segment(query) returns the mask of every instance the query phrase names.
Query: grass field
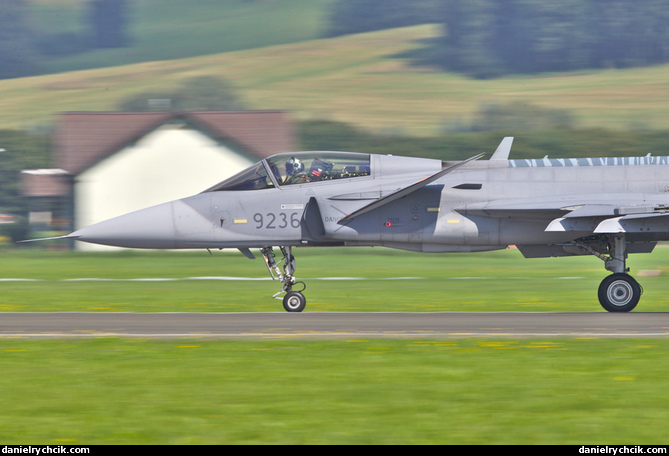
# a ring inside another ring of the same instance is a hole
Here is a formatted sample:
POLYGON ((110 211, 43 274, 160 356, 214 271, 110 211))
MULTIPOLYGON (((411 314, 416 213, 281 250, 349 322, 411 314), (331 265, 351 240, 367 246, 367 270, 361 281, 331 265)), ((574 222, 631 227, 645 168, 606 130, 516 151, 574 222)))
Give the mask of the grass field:
MULTIPOLYGON (((502 338, 483 339, 388 339, 292 340, 277 338, 263 340, 127 339, 28 340, 0 338, 0 441, 4 444, 596 444, 601 445, 666 444, 666 422, 669 417, 668 339, 502 338)), ((297 249, 298 276, 307 281, 308 311, 506 311, 601 312, 594 293, 605 272, 599 259, 587 257, 526 261, 515 249, 481 254, 431 255, 380 249, 344 249, 297 249)), ((217 311, 284 311, 270 296, 278 287, 269 281, 187 280, 191 277, 266 277, 262 260, 250 261, 237 253, 142 253, 138 252, 86 253, 5 250, 0 268, 0 311, 217 311), (138 278, 186 280, 133 281, 138 278), (109 281, 71 280, 92 277, 109 281)), ((643 270, 660 271, 659 277, 638 277, 646 291, 637 312, 669 312, 669 286, 664 278, 669 268, 669 249, 659 246, 653 254, 632 256, 628 262, 636 276, 643 270)))
MULTIPOLYGON (((421 254, 377 248, 317 249, 297 249, 297 277, 307 283, 308 311, 511 311, 582 312, 603 311, 597 302, 596 291, 599 283, 607 274, 601 261, 591 256, 549 259, 526 259, 515 249, 479 254, 421 254)), ((271 281, 262 259, 248 260, 237 252, 141 253, 136 251, 101 253, 50 252, 38 251, 16 252, 5 251, 0 269, 0 311, 119 311, 142 312, 169 311, 228 312, 282 311, 281 303, 270 298, 281 286, 271 281), (226 277, 244 280, 220 280, 226 277)), ((632 255, 628 262, 645 291, 637 311, 669 311, 669 285, 664 276, 638 277, 639 270, 669 271, 669 248, 662 246, 650 255, 632 255)))
POLYGON ((121 100, 135 93, 172 89, 193 76, 211 75, 225 78, 231 82, 250 109, 283 109, 292 111, 297 119, 323 119, 343 121, 378 132, 398 132, 413 135, 433 135, 439 133, 445 123, 470 120, 483 103, 519 101, 572 112, 579 127, 599 127, 618 130, 639 127, 660 129, 669 127, 669 65, 645 68, 506 78, 497 80, 474 80, 428 68, 417 68, 397 56, 421 45, 421 40, 435 36, 438 27, 427 25, 289 44, 175 60, 168 60, 27 78, 0 81, 0 124, 4 128, 27 128, 51 125, 57 112, 84 110, 114 110, 121 100))
POLYGON ((0 340, 0 440, 5 444, 526 444, 619 445, 666 444, 666 423, 669 416, 669 385, 668 340, 489 339, 431 340, 232 341, 104 339, 100 340, 52 341, 0 340))

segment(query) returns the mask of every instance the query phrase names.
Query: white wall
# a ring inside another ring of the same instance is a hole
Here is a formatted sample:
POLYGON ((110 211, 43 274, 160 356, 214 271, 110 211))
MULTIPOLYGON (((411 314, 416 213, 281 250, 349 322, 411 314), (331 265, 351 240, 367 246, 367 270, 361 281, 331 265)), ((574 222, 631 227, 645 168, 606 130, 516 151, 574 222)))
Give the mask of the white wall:
MULTIPOLYGON (((198 193, 251 165, 253 162, 220 145, 205 135, 196 131, 167 125, 152 132, 130 147, 120 151, 79 175, 75 184, 75 215, 76 229, 136 210, 198 193)), ((83 250, 97 250, 110 248, 77 242, 76 247, 83 250)))

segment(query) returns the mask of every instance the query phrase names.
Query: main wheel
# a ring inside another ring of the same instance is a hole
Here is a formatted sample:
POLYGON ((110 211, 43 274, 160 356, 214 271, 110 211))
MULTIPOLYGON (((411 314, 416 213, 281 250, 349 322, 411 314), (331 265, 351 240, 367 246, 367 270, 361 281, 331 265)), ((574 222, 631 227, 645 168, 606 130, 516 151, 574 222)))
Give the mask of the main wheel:
POLYGON ((290 291, 284 296, 283 301, 283 305, 285 310, 289 312, 299 312, 303 311, 306 306, 306 299, 302 293, 294 291, 290 291))
POLYGON ((604 309, 610 312, 628 312, 635 308, 639 301, 641 294, 641 287, 635 279, 627 274, 623 273, 614 273, 603 280, 599 286, 598 295, 600 303, 604 309))

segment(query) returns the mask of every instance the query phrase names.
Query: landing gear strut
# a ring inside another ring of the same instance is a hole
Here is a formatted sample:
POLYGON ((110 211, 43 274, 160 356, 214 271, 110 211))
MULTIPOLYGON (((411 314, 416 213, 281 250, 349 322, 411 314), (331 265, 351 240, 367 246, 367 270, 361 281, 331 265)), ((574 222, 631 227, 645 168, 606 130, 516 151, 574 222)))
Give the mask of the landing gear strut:
POLYGON ((265 247, 260 250, 271 276, 273 280, 279 280, 282 284, 282 289, 273 295, 273 298, 282 300, 284 309, 289 312, 302 312, 306 306, 306 299, 302 293, 307 286, 302 282, 298 282, 293 275, 295 271, 295 260, 290 246, 284 247, 280 247, 283 258, 277 262, 272 247, 265 247), (302 285, 301 290, 297 291, 293 290, 293 287, 298 284, 302 285), (278 295, 285 294, 282 298, 278 295), (280 263, 284 263, 281 269, 280 263))
POLYGON ((609 256, 606 255, 594 249, 589 245, 575 241, 574 244, 603 260, 605 263, 605 268, 613 273, 602 281, 598 290, 598 296, 600 303, 604 309, 610 312, 628 312, 634 309, 638 303, 642 293, 642 288, 634 278, 628 274, 629 270, 626 266, 626 262, 627 256, 625 234, 621 233, 611 236, 608 241, 607 245, 609 256))

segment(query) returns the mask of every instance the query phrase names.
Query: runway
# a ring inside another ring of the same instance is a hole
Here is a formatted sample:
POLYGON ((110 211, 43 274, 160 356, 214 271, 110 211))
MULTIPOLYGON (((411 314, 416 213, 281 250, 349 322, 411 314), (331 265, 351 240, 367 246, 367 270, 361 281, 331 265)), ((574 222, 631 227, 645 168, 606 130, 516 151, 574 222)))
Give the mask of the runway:
POLYGON ((518 337, 590 337, 611 338, 634 337, 669 337, 669 313, 629 313, 625 314, 597 313, 316 313, 278 313, 0 313, 0 338, 74 338, 97 337, 184 338, 359 338, 409 338, 518 337))

